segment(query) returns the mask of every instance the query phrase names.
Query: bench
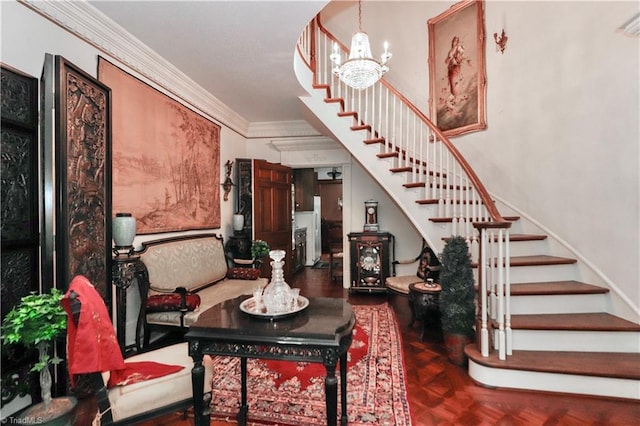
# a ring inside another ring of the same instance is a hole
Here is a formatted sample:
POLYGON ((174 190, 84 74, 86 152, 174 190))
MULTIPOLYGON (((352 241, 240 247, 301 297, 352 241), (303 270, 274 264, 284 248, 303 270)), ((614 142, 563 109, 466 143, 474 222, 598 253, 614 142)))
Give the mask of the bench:
MULTIPOLYGON (((193 387, 190 373, 194 365, 193 359, 189 356, 188 343, 184 342, 137 354, 124 359, 117 344, 114 328, 109 320, 108 312, 103 300, 88 280, 76 275, 61 303, 68 315, 67 342, 67 369, 72 376, 71 391, 79 400, 94 396, 98 412, 92 424, 112 425, 133 425, 161 415, 187 410, 193 406, 193 387)), ((205 386, 204 403, 209 403, 211 396, 211 381, 213 374, 213 363, 210 357, 204 357, 205 386)), ((81 410, 75 424, 90 424, 88 416, 92 414, 89 408, 81 410)))
POLYGON ((229 267, 222 237, 214 234, 197 234, 150 241, 143 243, 139 254, 146 271, 139 280, 141 304, 136 333, 137 342, 141 341, 140 333, 144 330, 144 346, 148 346, 151 329, 164 328, 180 329, 183 333, 196 321, 200 313, 217 304, 242 295, 251 295, 257 287, 264 288, 268 283, 268 279, 259 277, 258 269, 229 267))
POLYGON ((409 288, 411 284, 421 283, 430 278, 437 282, 439 281, 439 273, 441 265, 438 258, 431 248, 427 244, 423 239, 421 251, 417 257, 409 260, 393 260, 394 272, 396 265, 402 264, 406 265, 414 263, 418 263, 417 272, 413 275, 390 276, 386 278, 385 284, 388 289, 401 294, 409 294, 409 288))

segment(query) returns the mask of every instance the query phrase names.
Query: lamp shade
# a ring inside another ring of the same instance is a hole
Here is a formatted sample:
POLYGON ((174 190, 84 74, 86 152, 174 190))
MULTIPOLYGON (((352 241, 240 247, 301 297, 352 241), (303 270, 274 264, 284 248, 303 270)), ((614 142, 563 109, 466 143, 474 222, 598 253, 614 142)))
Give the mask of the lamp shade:
POLYGON ((129 213, 117 213, 113 219, 112 224, 112 236, 116 247, 131 247, 136 234, 136 219, 129 213))

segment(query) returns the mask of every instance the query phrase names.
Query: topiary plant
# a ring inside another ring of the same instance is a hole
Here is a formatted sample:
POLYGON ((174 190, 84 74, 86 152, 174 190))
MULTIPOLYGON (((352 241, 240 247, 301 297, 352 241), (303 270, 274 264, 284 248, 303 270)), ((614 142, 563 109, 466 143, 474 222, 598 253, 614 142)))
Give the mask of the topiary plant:
POLYGON ((50 347, 52 342, 66 331, 67 315, 60 303, 63 295, 59 290, 54 288, 50 293, 37 294, 33 293, 23 297, 19 303, 6 315, 2 323, 1 336, 3 342, 7 344, 22 344, 27 347, 35 346, 38 350, 39 358, 30 371, 40 372, 39 380, 43 402, 46 408, 52 401, 51 394, 52 379, 48 367, 53 364, 57 364, 62 361, 59 357, 50 357, 50 347))
POLYGON ((474 328, 476 312, 475 301, 475 290, 471 259, 467 243, 463 237, 456 236, 447 241, 442 253, 442 264, 440 272, 440 282, 442 289, 440 296, 441 321, 444 334, 457 334, 472 338, 474 334, 474 328))

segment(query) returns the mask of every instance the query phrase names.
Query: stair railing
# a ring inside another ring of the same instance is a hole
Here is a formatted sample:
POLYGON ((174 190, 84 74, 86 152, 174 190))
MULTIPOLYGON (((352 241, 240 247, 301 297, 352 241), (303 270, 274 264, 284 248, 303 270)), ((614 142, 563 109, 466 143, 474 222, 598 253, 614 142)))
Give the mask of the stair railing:
POLYGON ((367 89, 357 90, 347 86, 333 75, 333 64, 329 58, 336 42, 343 61, 348 58, 348 49, 321 25, 317 16, 303 32, 298 43, 298 52, 313 74, 313 88, 326 90, 326 101, 340 102, 342 110, 338 115, 353 116, 355 124, 352 129, 367 129, 369 137, 363 143, 380 145, 379 158, 395 158, 394 172, 406 174, 405 188, 420 188, 419 204, 437 204, 437 213, 430 221, 451 223, 450 234, 440 236, 461 235, 466 238, 472 256, 478 259, 478 310, 479 348, 483 356, 488 356, 491 339, 490 330, 496 329, 493 347, 498 350, 500 359, 505 359, 507 354, 511 354, 509 257, 509 228, 511 223, 502 217, 485 187, 466 160, 446 136, 413 104, 383 79, 367 89))

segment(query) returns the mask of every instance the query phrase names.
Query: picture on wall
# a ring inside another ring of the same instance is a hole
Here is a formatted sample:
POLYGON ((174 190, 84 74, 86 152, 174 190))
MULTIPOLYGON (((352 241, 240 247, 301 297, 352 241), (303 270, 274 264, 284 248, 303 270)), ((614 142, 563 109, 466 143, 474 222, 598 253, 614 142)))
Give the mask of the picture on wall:
POLYGON ((113 212, 127 212, 137 218, 137 234, 144 234, 215 228, 220 228, 220 126, 212 122, 99 56, 98 69, 98 79, 112 89, 113 187, 113 212))
POLYGON ((466 0, 454 5, 446 11, 434 18, 428 20, 430 99, 431 119, 446 136, 454 136, 486 128, 485 105, 486 79, 485 66, 484 1, 466 0))
POLYGON ((110 301, 110 284, 111 236, 109 216, 111 212, 110 199, 110 89, 59 55, 55 59, 58 104, 56 108, 60 125, 56 129, 56 151, 57 195, 60 205, 56 215, 56 267, 59 286, 65 288, 75 275, 86 276, 106 301, 110 301))

